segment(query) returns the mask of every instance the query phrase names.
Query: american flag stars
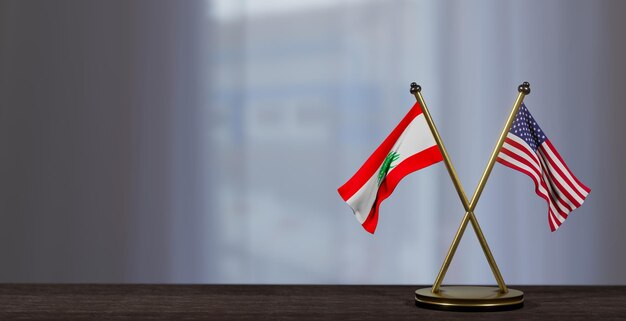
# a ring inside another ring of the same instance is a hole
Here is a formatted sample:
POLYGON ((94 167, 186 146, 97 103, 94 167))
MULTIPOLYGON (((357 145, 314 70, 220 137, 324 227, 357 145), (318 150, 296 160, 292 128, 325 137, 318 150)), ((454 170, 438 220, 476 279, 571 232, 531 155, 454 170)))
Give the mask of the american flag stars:
POLYGON ((547 139, 545 135, 524 104, 522 104, 516 118, 513 123, 511 132, 519 137, 525 141, 534 151, 547 139))

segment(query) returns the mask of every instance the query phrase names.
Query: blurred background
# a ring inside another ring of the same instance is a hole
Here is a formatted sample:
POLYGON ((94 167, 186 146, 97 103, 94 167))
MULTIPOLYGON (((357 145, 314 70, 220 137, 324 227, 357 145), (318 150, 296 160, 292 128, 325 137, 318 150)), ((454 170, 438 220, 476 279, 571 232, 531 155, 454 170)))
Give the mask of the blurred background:
MULTIPOLYGON (((506 281, 511 284, 626 284, 626 218, 620 200, 626 178, 622 93, 626 84, 626 42, 624 36, 626 3, 618 1, 384 1, 366 0, 236 1, 90 0, 24 1, 0 0, 0 282, 40 282, 432 284, 464 212, 442 163, 408 176, 381 208, 380 222, 375 236, 364 231, 335 190, 354 173, 414 103, 408 83, 418 81, 468 195, 474 190, 522 81, 530 81, 532 92, 525 102, 575 174, 593 190, 588 199, 555 233, 549 232, 546 203, 536 195, 530 178, 497 164, 475 212, 506 281)), ((449 271, 446 283, 495 284, 473 231, 469 227, 449 271)))

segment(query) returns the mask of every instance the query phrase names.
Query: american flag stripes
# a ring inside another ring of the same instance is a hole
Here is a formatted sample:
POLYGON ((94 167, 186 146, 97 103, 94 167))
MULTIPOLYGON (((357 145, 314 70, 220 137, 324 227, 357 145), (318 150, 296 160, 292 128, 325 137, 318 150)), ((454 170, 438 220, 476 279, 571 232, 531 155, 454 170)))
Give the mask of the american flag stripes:
POLYGON ((554 231, 560 227, 570 212, 582 205, 591 190, 579 181, 568 168, 564 161, 523 103, 519 110, 498 156, 498 162, 504 165, 524 173, 534 181, 536 194, 546 200, 548 204, 548 222, 551 230, 554 231))

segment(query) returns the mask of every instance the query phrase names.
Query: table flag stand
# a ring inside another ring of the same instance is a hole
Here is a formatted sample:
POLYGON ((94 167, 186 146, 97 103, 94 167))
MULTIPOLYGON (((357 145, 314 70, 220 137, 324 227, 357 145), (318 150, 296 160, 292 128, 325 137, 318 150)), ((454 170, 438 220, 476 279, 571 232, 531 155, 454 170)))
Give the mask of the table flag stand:
POLYGON ((522 291, 507 288, 474 213, 475 208, 494 165, 501 148, 525 96, 530 93, 530 84, 526 81, 517 88, 519 93, 486 167, 470 202, 467 197, 431 116, 421 93, 421 87, 413 81, 410 90, 420 105, 426 121, 442 154, 446 168, 449 174, 465 210, 465 214, 450 247, 432 288, 423 288, 415 291, 416 305, 426 308, 442 310, 473 311, 497 311, 517 309, 523 306, 524 296, 522 291), (479 286, 441 286, 453 257, 467 226, 469 220, 471 223, 494 276, 499 287, 479 286))

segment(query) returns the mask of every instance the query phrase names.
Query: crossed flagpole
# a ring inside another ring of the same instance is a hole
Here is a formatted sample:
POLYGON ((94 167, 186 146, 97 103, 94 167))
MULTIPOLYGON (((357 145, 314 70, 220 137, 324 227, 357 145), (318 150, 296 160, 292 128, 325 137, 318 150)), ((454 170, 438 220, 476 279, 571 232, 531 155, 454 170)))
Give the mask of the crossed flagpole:
POLYGON ((456 172, 428 109, 421 93, 421 87, 414 82, 411 85, 410 92, 413 94, 420 105, 426 121, 442 154, 446 168, 449 174, 465 210, 465 214, 458 229, 435 281, 431 289, 432 293, 439 293, 441 285, 458 246, 467 226, 470 221, 480 244, 499 287, 500 293, 504 294, 508 293, 508 289, 505 283, 481 229, 474 212, 476 206, 495 163, 498 155, 518 111, 523 101, 524 97, 530 93, 530 84, 526 81, 518 87, 518 95, 513 106, 510 114, 501 133, 473 195, 471 201, 469 201, 456 172))

